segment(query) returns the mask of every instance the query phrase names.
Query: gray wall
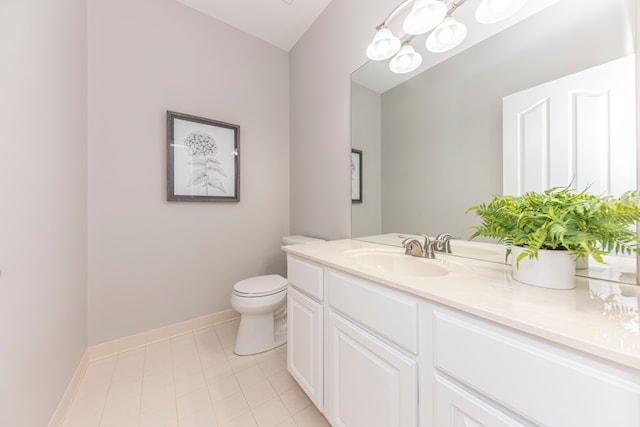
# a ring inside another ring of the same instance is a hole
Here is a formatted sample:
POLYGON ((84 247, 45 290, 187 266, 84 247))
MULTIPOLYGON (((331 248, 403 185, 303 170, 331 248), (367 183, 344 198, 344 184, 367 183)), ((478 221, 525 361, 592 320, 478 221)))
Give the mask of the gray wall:
POLYGON ((362 203, 352 203, 352 237, 361 237, 382 234, 381 177, 381 97, 378 93, 353 82, 351 88, 351 120, 352 148, 362 150, 363 159, 362 164, 363 195, 362 203))
POLYGON ((612 1, 606 14, 590 14, 579 20, 570 20, 580 6, 581 0, 565 0, 398 86, 382 95, 382 166, 383 232, 428 233, 433 235, 446 230, 459 237, 468 237, 473 231, 465 228, 476 222, 475 216, 464 214, 470 206, 490 200, 491 195, 502 193, 502 98, 506 95, 633 53, 633 47, 628 41, 628 19, 625 15, 629 0, 612 1))
POLYGON ((89 345, 94 344, 230 308, 230 297, 234 282, 249 276, 285 272, 285 258, 280 249, 281 237, 289 233, 289 109, 289 74, 287 53, 172 0, 89 0, 89 345), (165 191, 165 110, 172 110, 240 125, 241 202, 237 203, 203 203, 167 202, 165 191))
POLYGON ((290 52, 291 95, 290 100, 290 160, 291 232, 332 239, 349 238, 351 233, 350 168, 350 73, 366 62, 365 50, 374 35, 376 26, 398 3, 394 0, 333 0, 290 52))
POLYGON ((82 0, 5 0, 0 3, 0 124, 2 139, 0 146, 0 271, 0 426, 39 427, 47 425, 86 347, 87 307, 86 303, 87 177, 86 142, 87 98, 86 2, 82 0))

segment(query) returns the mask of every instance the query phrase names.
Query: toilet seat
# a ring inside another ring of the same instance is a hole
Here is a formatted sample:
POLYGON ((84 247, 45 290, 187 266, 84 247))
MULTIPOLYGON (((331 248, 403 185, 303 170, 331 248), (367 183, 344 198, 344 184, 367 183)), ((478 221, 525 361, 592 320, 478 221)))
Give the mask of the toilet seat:
POLYGON ((266 275, 248 278, 235 283, 233 293, 238 296, 247 298, 262 297, 276 294, 286 290, 288 285, 287 280, 281 276, 275 274, 271 275, 266 275))

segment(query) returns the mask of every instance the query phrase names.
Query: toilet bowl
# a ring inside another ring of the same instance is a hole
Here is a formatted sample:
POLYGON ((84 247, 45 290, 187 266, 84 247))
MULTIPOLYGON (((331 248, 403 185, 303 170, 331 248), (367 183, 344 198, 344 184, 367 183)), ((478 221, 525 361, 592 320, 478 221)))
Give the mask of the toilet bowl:
MULTIPOLYGON (((280 275, 272 274, 253 277, 239 281, 234 286, 231 298, 231 306, 241 315, 234 349, 234 353, 240 355, 249 355, 263 352, 284 344, 286 340, 286 311, 287 291, 288 281, 280 275)), ((310 243, 322 240, 303 236, 288 236, 283 238, 283 245, 310 243)))

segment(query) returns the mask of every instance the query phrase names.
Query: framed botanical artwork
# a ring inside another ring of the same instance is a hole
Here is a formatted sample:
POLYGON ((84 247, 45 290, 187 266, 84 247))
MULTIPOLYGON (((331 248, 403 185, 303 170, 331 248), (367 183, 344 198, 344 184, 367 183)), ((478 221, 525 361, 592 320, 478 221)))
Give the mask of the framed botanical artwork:
POLYGON ((352 203, 362 203, 363 199, 362 198, 362 150, 352 149, 351 158, 351 173, 352 195, 352 203))
POLYGON ((239 202, 239 179, 239 126, 232 124, 175 112, 167 111, 167 201, 194 201, 215 202, 220 201, 239 202))

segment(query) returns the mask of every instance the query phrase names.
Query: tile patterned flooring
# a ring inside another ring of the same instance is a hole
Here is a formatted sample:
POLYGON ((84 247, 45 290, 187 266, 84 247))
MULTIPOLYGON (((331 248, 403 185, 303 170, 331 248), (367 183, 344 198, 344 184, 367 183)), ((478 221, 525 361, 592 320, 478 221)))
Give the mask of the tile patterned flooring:
POLYGON ((286 371, 286 345, 255 356, 237 356, 232 352, 238 324, 237 320, 174 337, 92 362, 88 366, 61 427, 322 427, 330 425, 286 371))

